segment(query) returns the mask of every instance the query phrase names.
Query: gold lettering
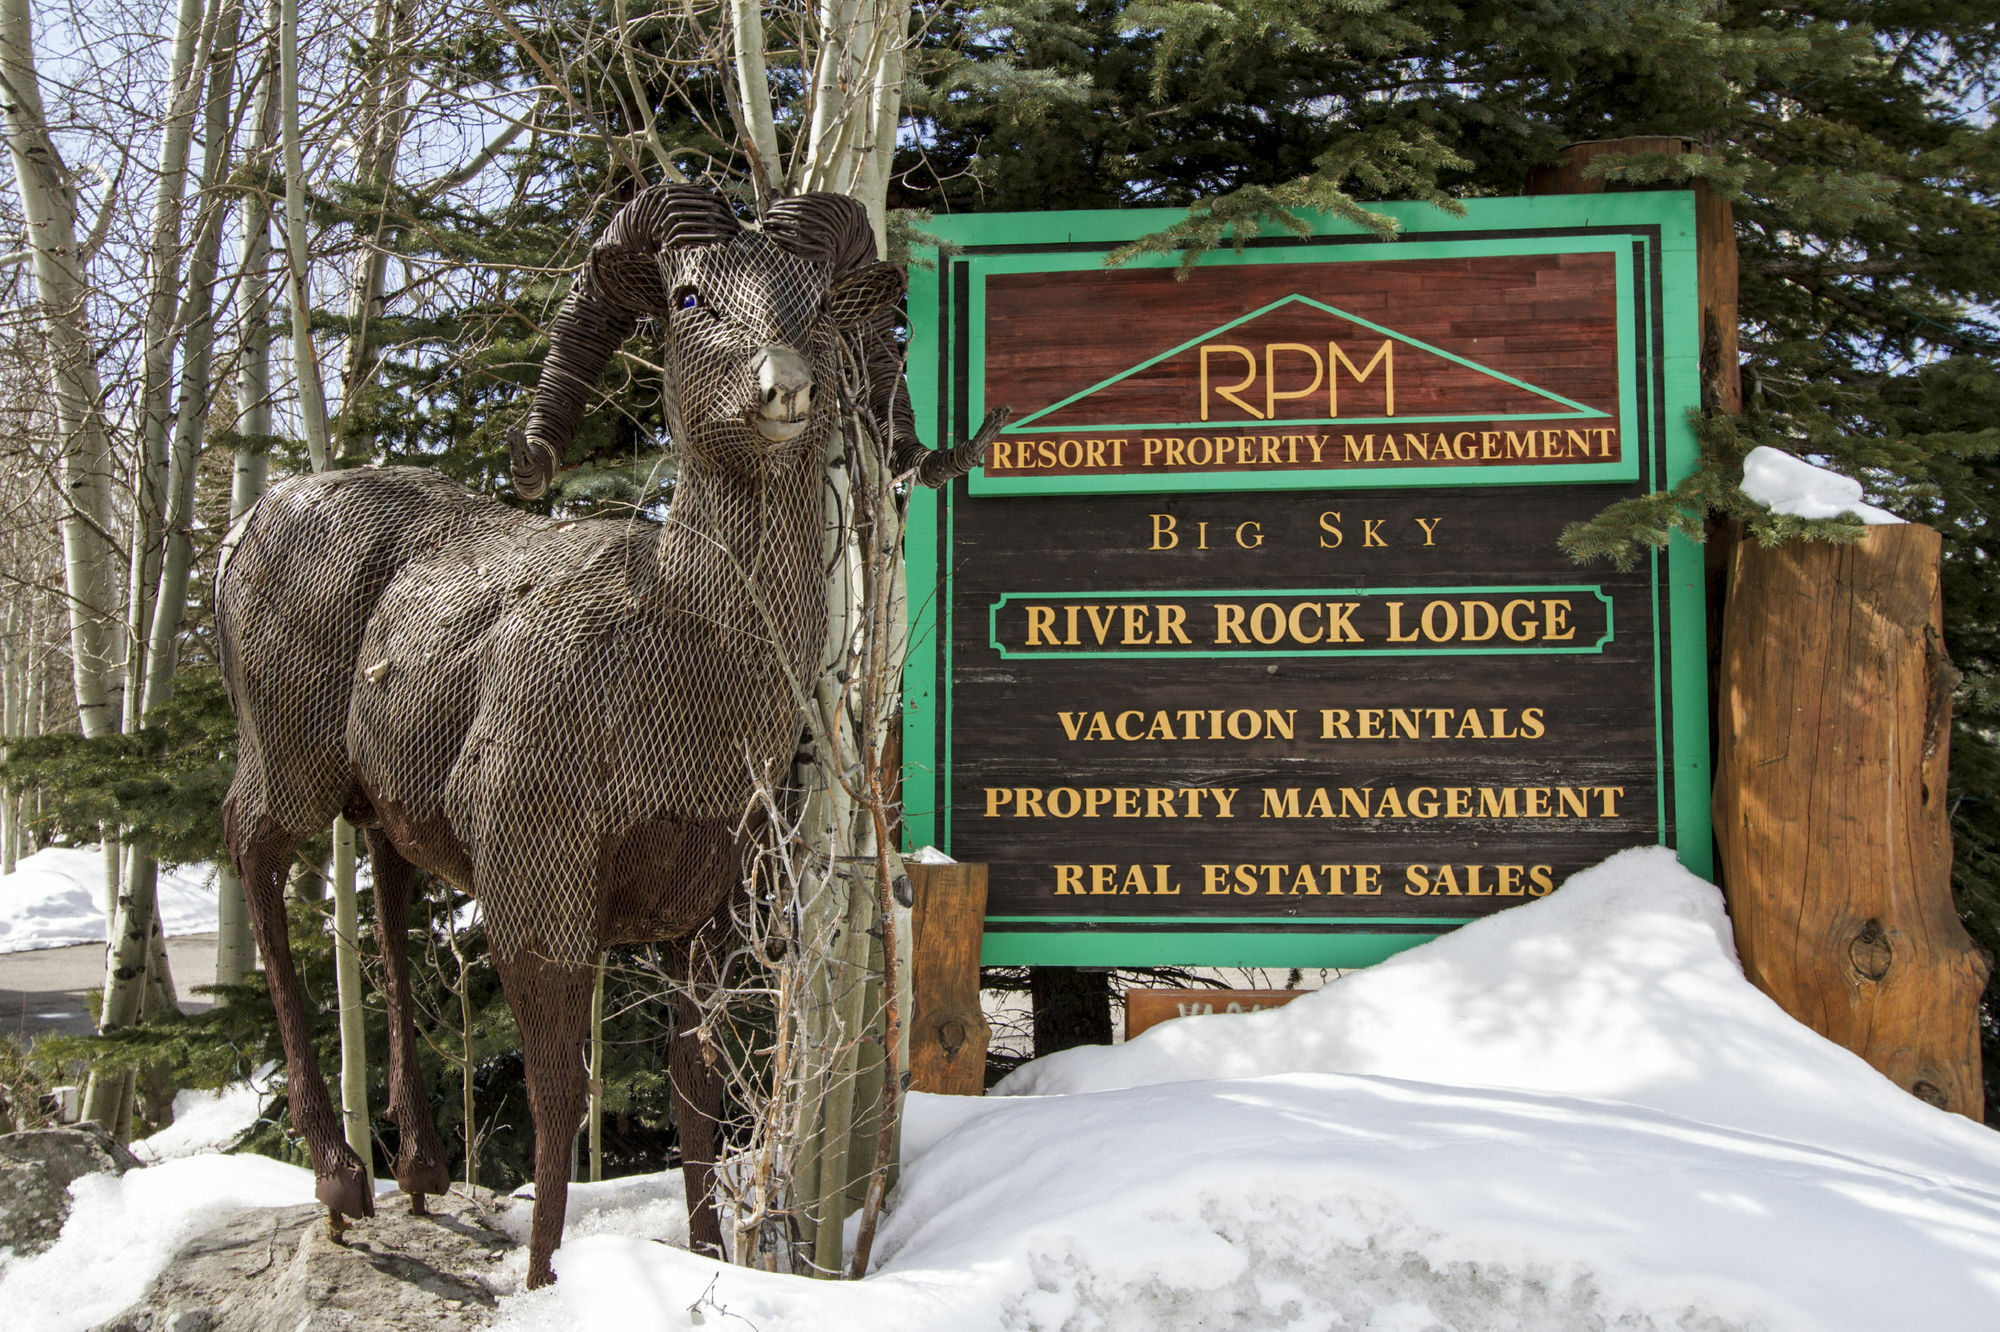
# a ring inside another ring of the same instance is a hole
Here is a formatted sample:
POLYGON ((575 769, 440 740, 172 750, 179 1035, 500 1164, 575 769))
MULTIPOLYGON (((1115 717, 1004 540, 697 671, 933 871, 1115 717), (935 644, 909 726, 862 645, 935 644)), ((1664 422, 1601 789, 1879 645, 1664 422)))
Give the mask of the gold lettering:
POLYGON ((1400 614, 1403 603, 1399 601, 1389 601, 1387 605, 1390 620, 1388 636, 1388 641, 1392 643, 1406 643, 1416 641, 1419 635, 1416 629, 1412 628, 1407 634, 1403 633, 1400 621, 1400 614))
POLYGON ((1567 617, 1571 603, 1566 599, 1550 599, 1544 602, 1544 638, 1549 641, 1563 641, 1574 638, 1574 628, 1567 625, 1567 617))
POLYGON ((1248 389, 1257 377, 1258 367, 1256 358, 1248 348, 1231 344, 1203 344, 1200 349, 1199 381, 1200 385, 1200 419, 1204 421, 1210 419, 1209 402, 1209 362, 1211 353, 1226 353, 1242 356, 1248 373, 1240 382, 1227 388, 1217 386, 1215 391, 1219 396, 1241 408, 1254 419, 1265 419, 1264 414, 1251 404, 1236 396, 1238 392, 1248 389))
POLYGON ((1239 605, 1228 603, 1218 603, 1215 607, 1217 618, 1217 627, 1214 641, 1218 644, 1239 643, 1248 646, 1249 640, 1244 631, 1244 609, 1239 605))
POLYGON ((1054 646, 1059 645, 1054 633, 1055 611, 1054 606, 1030 605, 1026 607, 1028 626, 1026 646, 1032 647, 1042 644, 1054 646))
POLYGON ((1291 343, 1266 344, 1265 353, 1266 400, 1265 419, 1277 419, 1277 402, 1305 397, 1317 391, 1324 377, 1325 367, 1316 349, 1307 345, 1291 343), (1313 382, 1302 390, 1279 392, 1277 388, 1276 354, 1281 351, 1293 351, 1302 353, 1311 358, 1314 367, 1313 382))
POLYGON ((1358 369, 1337 344, 1330 341, 1327 380, 1329 395, 1329 418, 1337 420, 1341 414, 1338 407, 1336 366, 1344 367, 1358 384, 1366 381, 1379 364, 1384 369, 1385 417, 1395 417, 1393 358, 1393 339, 1384 339, 1365 369, 1358 369))

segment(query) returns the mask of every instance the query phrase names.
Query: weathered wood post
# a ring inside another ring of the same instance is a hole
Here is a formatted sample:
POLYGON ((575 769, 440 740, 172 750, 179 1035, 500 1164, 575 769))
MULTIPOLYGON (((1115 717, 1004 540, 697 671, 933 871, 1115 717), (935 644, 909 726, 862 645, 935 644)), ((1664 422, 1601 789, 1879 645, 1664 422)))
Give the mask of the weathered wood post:
POLYGON ((910 1035, 910 1063, 913 1089, 933 1093, 982 1096, 990 1029, 980 1006, 979 962, 987 895, 987 867, 980 864, 927 865, 904 862, 915 888, 914 920, 914 1013, 910 1035))
MULTIPOLYGON (((1853 547, 1800 542, 1773 550, 1738 540, 1733 524, 1712 524, 1709 535, 1710 633, 1720 643, 1713 680, 1717 753, 1713 807, 1723 883, 1746 976, 1795 1018, 1856 1053, 1919 1098, 1978 1120, 1983 1116, 1977 1006, 1991 965, 1960 926, 1950 895, 1951 843, 1945 804, 1951 690, 1957 678, 1942 645, 1938 533, 1919 525, 1879 526, 1853 547)), ((1730 415, 1742 410, 1738 328, 1738 261, 1730 203, 1698 181, 1695 189, 1704 407, 1730 415)), ((1529 176, 1528 194, 1599 193, 1605 185, 1582 174, 1590 161, 1608 153, 1684 151, 1678 139, 1628 139, 1575 145, 1529 176)))
POLYGON ((1956 918, 1950 887, 1952 848, 1945 802, 1951 692, 1957 678, 1940 639, 1939 535, 1920 525, 1876 526, 1856 545, 1740 543, 1732 565, 1723 640, 1714 816, 1737 945, 1747 976, 1796 1018, 1857 1053, 1914 1096, 1977 1120, 1984 1115, 1978 1032, 1979 1002, 1990 966, 1956 918))

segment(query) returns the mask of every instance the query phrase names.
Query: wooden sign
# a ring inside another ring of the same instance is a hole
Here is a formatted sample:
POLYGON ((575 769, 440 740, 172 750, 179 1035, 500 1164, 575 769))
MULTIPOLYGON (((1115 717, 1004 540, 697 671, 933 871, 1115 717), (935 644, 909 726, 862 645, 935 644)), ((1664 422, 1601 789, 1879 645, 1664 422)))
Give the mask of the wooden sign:
POLYGON ((1128 1041, 1158 1023, 1180 1017, 1261 1011, 1284 1006, 1309 990, 1265 990, 1131 989, 1125 991, 1125 1036, 1128 1041))
POLYGON ((1182 281, 1171 258, 1106 267, 1107 253, 1179 215, 1141 212, 973 216, 934 224, 951 248, 912 280, 910 383, 928 442, 963 438, 992 403, 1015 410, 983 469, 941 493, 912 495, 908 552, 915 633, 906 681, 905 796, 908 835, 991 867, 984 959, 991 963, 1361 965, 1478 916, 1544 895, 1571 873, 1631 845, 1666 843, 1703 874, 1709 863, 1706 673, 1699 550, 1680 541, 1631 571, 1573 564, 1556 545, 1564 526, 1685 477, 1696 456, 1687 414, 1697 401, 1692 201, 1682 194, 1472 201, 1465 216, 1394 205, 1403 239, 1387 243, 1331 221, 1208 256, 1182 281))

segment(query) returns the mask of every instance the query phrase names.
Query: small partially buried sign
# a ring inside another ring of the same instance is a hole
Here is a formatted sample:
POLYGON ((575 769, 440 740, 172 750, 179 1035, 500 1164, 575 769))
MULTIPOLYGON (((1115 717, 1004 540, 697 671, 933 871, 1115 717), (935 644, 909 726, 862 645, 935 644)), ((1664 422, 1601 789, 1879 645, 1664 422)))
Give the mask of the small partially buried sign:
POLYGON ((1181 1017, 1256 1012, 1281 1007, 1309 991, 1263 989, 1253 990, 1129 989, 1122 994, 1125 1004, 1125 1038, 1129 1040, 1162 1022, 1181 1017))
POLYGON ((1174 219, 1172 214, 983 215, 935 224, 955 248, 912 284, 911 387, 931 443, 964 436, 992 403, 1016 409, 983 469, 938 496, 913 496, 909 556, 917 632, 907 681, 905 819, 913 837, 990 866, 987 962, 1358 965, 1497 909, 1548 893, 1566 875, 1631 844, 1668 843, 1701 873, 1708 858, 1705 658, 1698 551, 1680 542, 1629 573, 1575 566, 1556 545, 1563 526, 1684 477, 1695 459, 1687 413, 1697 401, 1691 199, 1677 194, 1475 201, 1464 218, 1398 206, 1405 238, 1387 244, 1331 223, 1209 257, 1183 282, 1168 258, 1106 269, 1107 252, 1174 219))

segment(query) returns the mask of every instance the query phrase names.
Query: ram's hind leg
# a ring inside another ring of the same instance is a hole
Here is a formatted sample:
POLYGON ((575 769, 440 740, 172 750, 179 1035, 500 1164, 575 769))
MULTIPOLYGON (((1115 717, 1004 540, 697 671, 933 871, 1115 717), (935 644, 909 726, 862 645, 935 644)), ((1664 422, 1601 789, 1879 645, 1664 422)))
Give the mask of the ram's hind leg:
POLYGON ((283 893, 286 879, 300 839, 260 819, 251 829, 240 826, 233 801, 225 810, 225 835, 240 878, 278 1021, 288 1069, 287 1094, 294 1129, 305 1139, 313 1163, 317 1197, 329 1210, 331 1227, 337 1236, 347 1218, 373 1216, 373 1183, 356 1154, 348 1146, 313 1051, 311 1025, 290 949, 283 893))
POLYGON ((447 1193, 450 1184, 446 1150, 439 1135, 419 1064, 408 956, 408 915, 415 875, 414 867, 397 851, 381 828, 370 828, 367 835, 377 908, 376 923, 383 970, 389 1041, 387 1118, 397 1126, 400 1142, 395 1171, 398 1186, 410 1197, 412 1214, 425 1215, 425 1195, 447 1193))
POLYGON ((572 1161, 572 1144, 584 1116, 587 1086, 584 1049, 595 968, 553 962, 525 954, 498 964, 502 982, 520 1031, 535 1138, 534 1202, 527 1285, 532 1290, 553 1281, 552 1254, 561 1242, 572 1161))

